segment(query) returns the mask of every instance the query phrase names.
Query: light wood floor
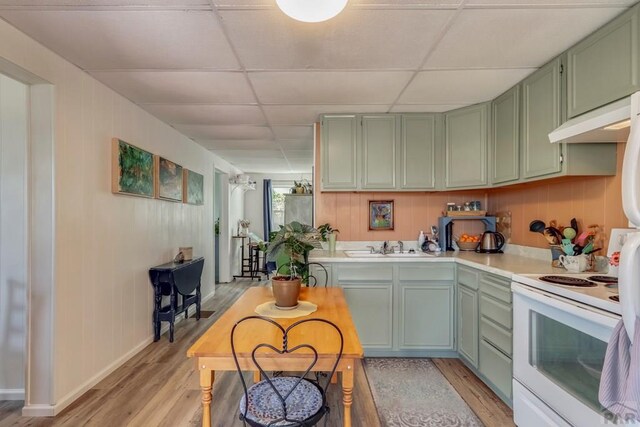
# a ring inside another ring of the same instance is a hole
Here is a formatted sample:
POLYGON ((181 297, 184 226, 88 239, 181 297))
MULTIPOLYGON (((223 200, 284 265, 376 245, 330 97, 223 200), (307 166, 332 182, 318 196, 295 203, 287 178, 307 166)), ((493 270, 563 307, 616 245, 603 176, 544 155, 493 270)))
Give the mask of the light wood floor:
MULTIPOLYGON (((90 390, 55 418, 29 418, 20 416, 21 402, 0 402, 0 427, 13 426, 106 426, 110 427, 131 426, 199 426, 201 421, 200 392, 196 373, 192 360, 186 358, 186 351, 193 343, 248 287, 257 286, 258 282, 241 281, 230 284, 218 285, 215 297, 203 306, 203 310, 215 310, 214 314, 207 319, 183 321, 176 325, 175 343, 170 344, 165 333, 159 342, 150 345, 90 390)), ((456 359, 435 359, 436 364, 487 427, 512 425, 510 411, 496 396, 456 359)), ((241 385, 236 373, 229 372, 216 375, 213 393, 213 425, 219 427, 242 426, 237 417, 237 407, 242 391, 241 385)), ((354 427, 380 427, 380 423, 364 370, 361 366, 356 372, 352 412, 354 427)), ((327 424, 332 427, 342 426, 342 394, 338 383, 328 390, 328 398, 332 411, 327 424)))

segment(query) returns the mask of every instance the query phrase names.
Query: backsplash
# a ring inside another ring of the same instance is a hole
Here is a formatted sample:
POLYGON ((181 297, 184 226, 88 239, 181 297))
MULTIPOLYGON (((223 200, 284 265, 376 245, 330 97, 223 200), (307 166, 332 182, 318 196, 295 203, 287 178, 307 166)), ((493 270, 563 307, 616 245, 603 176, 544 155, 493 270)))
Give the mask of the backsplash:
MULTIPOLYGON (((529 231, 529 223, 536 218, 548 223, 552 220, 557 220, 559 225, 568 225, 571 218, 575 217, 578 221, 579 228, 583 229, 592 224, 597 224, 604 227, 606 245, 611 228, 628 227, 628 221, 623 212, 621 189, 621 171, 625 145, 618 144, 617 154, 618 158, 617 175, 608 177, 582 177, 562 178, 489 190, 489 210, 493 212, 500 211, 510 211, 512 215, 512 229, 511 242, 520 245, 538 247, 549 247, 543 236, 529 231)), ((606 246, 600 254, 606 255, 606 246)))

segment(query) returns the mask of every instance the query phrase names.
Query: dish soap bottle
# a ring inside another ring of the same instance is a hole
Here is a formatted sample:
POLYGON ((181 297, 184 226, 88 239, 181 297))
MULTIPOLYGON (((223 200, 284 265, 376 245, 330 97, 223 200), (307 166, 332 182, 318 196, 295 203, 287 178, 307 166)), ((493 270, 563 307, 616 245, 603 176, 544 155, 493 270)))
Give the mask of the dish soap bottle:
POLYGON ((418 238, 418 248, 419 250, 422 249, 422 246, 426 239, 426 237, 423 231, 421 230, 419 235, 418 238))

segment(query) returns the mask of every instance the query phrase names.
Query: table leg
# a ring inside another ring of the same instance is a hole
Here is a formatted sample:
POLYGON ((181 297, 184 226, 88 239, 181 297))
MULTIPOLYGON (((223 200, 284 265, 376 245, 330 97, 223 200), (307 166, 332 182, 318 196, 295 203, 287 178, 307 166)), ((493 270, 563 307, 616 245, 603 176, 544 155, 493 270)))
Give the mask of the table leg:
POLYGON ((214 371, 205 369, 200 369, 200 383, 202 398, 201 396, 203 412, 202 423, 202 427, 211 427, 211 413, 212 389, 215 376, 214 371))
POLYGON ((351 415, 352 397, 352 393, 354 382, 354 365, 349 365, 346 369, 342 371, 343 404, 344 406, 344 420, 343 427, 351 427, 351 415))
POLYGON ((254 383, 257 383, 261 381, 261 375, 260 371, 254 371, 253 374, 254 379, 254 383))

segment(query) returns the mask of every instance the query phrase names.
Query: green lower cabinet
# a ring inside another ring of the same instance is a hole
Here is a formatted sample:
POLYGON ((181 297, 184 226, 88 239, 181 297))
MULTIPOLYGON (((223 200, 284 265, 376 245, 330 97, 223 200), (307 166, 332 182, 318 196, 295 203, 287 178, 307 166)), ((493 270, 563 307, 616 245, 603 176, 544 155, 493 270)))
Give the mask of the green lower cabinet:
POLYGON ((488 380, 487 384, 502 398, 510 403, 512 399, 512 360, 483 339, 480 341, 479 358, 479 373, 488 380))
POLYGON ((468 363, 477 369, 478 363, 478 295, 477 291, 459 284, 457 297, 458 307, 458 329, 457 333, 458 339, 458 352, 468 363))
POLYGON ((454 344, 454 290, 453 283, 443 284, 424 282, 404 283, 399 284, 399 327, 398 348, 405 350, 454 350, 454 344))
POLYGON ((392 350, 393 346, 393 283, 379 283, 369 282, 369 284, 357 283, 341 283, 357 332, 363 348, 377 350, 392 350))

